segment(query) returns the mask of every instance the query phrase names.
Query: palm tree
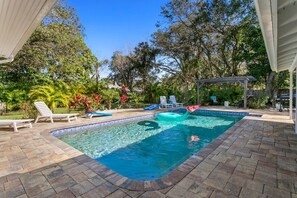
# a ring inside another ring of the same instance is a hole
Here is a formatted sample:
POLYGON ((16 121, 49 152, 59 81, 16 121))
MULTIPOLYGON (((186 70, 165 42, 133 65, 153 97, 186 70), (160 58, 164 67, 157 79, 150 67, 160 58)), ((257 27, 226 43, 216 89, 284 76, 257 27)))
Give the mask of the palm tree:
POLYGON ((108 60, 106 59, 102 60, 104 61, 98 61, 94 66, 95 73, 94 74, 92 77, 93 78, 97 79, 96 80, 96 91, 100 90, 99 89, 99 76, 100 78, 99 68, 103 66, 104 65, 108 64, 108 60))
POLYGON ((59 103, 64 105, 68 107, 68 96, 65 92, 58 89, 57 90, 57 86, 49 85, 37 85, 39 86, 34 86, 29 93, 30 100, 31 99, 37 101, 35 100, 39 100, 44 101, 49 107, 53 112, 59 103))
POLYGON ((167 92, 167 88, 162 84, 158 82, 156 83, 148 83, 146 88, 147 92, 146 96, 148 101, 148 102, 153 103, 158 103, 159 101, 159 97, 163 95, 168 95, 167 92))

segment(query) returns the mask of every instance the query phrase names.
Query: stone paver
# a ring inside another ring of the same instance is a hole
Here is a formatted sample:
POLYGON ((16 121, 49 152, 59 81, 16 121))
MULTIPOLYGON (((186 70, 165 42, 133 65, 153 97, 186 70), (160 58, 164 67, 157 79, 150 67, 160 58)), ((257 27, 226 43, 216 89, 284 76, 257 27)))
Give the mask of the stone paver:
POLYGON ((143 182, 138 182, 121 176, 93 160, 49 134, 53 130, 67 127, 137 116, 152 113, 139 110, 135 110, 130 112, 114 113, 114 116, 91 119, 80 118, 78 122, 58 122, 54 124, 46 123, 34 124, 33 129, 22 129, 17 133, 7 130, 0 129, 0 197, 64 197, 80 197, 84 198, 103 197, 115 198, 120 197, 179 197, 286 197, 297 197, 297 136, 294 132, 293 125, 282 116, 266 114, 262 117, 247 117, 232 127, 204 149, 197 153, 168 175, 159 180, 143 182))

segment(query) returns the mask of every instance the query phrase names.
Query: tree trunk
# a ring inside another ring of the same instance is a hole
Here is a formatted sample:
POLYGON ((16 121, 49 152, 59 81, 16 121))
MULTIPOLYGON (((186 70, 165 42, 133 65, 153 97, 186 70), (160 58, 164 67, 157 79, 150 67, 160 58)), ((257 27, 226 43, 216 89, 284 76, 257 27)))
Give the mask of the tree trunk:
POLYGON ((266 82, 266 94, 270 99, 273 95, 272 90, 272 87, 274 79, 276 72, 272 71, 269 75, 266 82))

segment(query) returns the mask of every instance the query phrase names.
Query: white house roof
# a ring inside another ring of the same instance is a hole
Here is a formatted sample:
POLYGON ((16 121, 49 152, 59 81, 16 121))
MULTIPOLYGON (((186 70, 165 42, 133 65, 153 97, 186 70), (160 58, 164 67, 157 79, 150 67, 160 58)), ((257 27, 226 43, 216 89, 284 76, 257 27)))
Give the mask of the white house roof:
POLYGON ((287 70, 292 71, 296 67, 297 61, 297 0, 254 0, 255 5, 261 28, 264 39, 267 52, 270 63, 271 69, 277 72, 287 70))
POLYGON ((53 6, 57 0, 0 0, 0 63, 8 62, 12 61, 15 56, 37 27, 53 6))

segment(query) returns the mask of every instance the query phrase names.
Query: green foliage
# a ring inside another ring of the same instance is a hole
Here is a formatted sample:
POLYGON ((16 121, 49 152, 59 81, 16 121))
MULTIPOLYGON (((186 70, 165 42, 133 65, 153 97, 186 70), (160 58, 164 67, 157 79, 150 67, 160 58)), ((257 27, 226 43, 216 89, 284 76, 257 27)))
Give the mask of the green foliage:
MULTIPOLYGON (((256 77, 258 87, 266 89, 267 95, 271 96, 280 88, 287 88, 288 72, 275 73, 271 71, 264 43, 252 0, 222 0, 218 1, 210 0, 199 0, 195 1, 181 0, 170 0, 162 9, 163 23, 158 25, 151 42, 140 42, 129 54, 124 54, 118 51, 113 54, 111 61, 97 59, 86 45, 84 41, 84 29, 74 9, 68 6, 63 0, 59 0, 55 7, 36 30, 17 55, 12 63, 6 64, 0 67, 0 102, 6 102, 9 109, 17 109, 21 107, 29 118, 35 112, 31 112, 32 104, 28 100, 28 96, 33 100, 44 100, 52 110, 60 105, 68 107, 68 102, 74 102, 78 95, 85 96, 92 100, 92 94, 102 94, 104 100, 95 106, 93 100, 91 109, 119 107, 120 90, 108 89, 108 83, 116 82, 120 85, 126 85, 131 92, 128 96, 129 105, 140 106, 142 102, 159 103, 160 96, 175 95, 177 100, 186 104, 197 104, 196 85, 196 80, 204 78, 244 75, 252 75, 256 77), (108 79, 100 81, 99 69, 108 63, 111 73, 108 79), (142 95, 133 91, 140 88, 142 95)), ((217 96, 221 104, 226 100, 236 106, 242 99, 243 91, 241 86, 227 85, 219 86, 215 85, 201 89, 200 95, 205 102, 212 95, 217 96)), ((252 107, 263 107, 266 100, 264 96, 258 96, 250 102, 252 107)))
POLYGON ((152 69, 157 68, 158 64, 156 62, 156 58, 159 52, 159 51, 156 47, 151 46, 146 42, 140 42, 137 47, 135 47, 134 51, 130 59, 133 66, 136 70, 138 75, 142 80, 142 86, 145 92, 146 92, 145 87, 148 81, 151 80, 154 75, 156 71, 152 69))
POLYGON ((180 99, 178 100, 180 101, 186 105, 193 105, 197 104, 197 93, 195 87, 192 88, 188 90, 185 90, 182 94, 183 97, 180 99))
POLYGON ((112 103, 115 100, 119 101, 119 99, 120 95, 118 91, 114 89, 107 89, 109 90, 105 90, 102 92, 103 96, 103 100, 105 100, 108 109, 111 109, 112 103))
POLYGON ((254 96, 250 99, 248 101, 248 106, 249 108, 258 109, 263 109, 265 108, 267 103, 268 103, 269 97, 267 97, 267 96, 264 92, 259 94, 258 94, 254 96))
POLYGON ((17 110, 19 109, 22 102, 23 101, 27 99, 27 96, 26 91, 20 89, 15 85, 17 84, 10 84, 10 86, 0 86, 0 102, 5 102, 8 110, 17 110))
POLYGON ((69 103, 68 96, 63 90, 62 86, 52 85, 38 85, 33 87, 29 94, 30 99, 36 101, 41 101, 45 102, 52 111, 56 108, 58 104, 68 107, 68 101, 69 103))
POLYGON ((23 103, 22 103, 21 107, 23 118, 36 118, 38 114, 38 113, 37 109, 36 109, 31 101, 27 101, 23 103))
POLYGON ((129 90, 133 92, 133 88, 135 85, 135 80, 137 77, 137 72, 134 68, 133 64, 131 64, 131 54, 127 55, 123 55, 122 52, 118 51, 117 51, 113 54, 112 58, 109 68, 111 71, 109 78, 115 81, 116 82, 120 82, 125 85, 128 86, 129 90))
POLYGON ((142 107, 141 106, 141 105, 144 101, 145 96, 141 94, 134 92, 130 93, 128 96, 130 105, 132 105, 136 108, 142 107))
POLYGON ((216 85, 213 85, 209 91, 209 97, 212 96, 216 96, 219 103, 219 104, 223 105, 225 100, 230 102, 230 105, 238 105, 241 100, 242 102, 243 96, 243 89, 241 85, 237 85, 225 84, 220 86, 216 85))
POLYGON ((109 77, 114 80, 122 83, 120 84, 126 85, 129 89, 129 90, 133 92, 134 87, 137 85, 142 88, 146 93, 147 91, 145 88, 150 80, 151 82, 155 80, 155 75, 158 70, 157 69, 158 65, 156 61, 156 58, 159 52, 159 50, 152 46, 151 46, 146 42, 140 42, 134 49, 134 51, 129 53, 128 55, 124 55, 119 51, 114 52, 111 63, 109 67, 112 72, 109 77))
POLYGON ((12 63, 9 63, 0 68, 0 78, 5 82, 14 82, 20 84, 28 88, 25 90, 30 90, 32 86, 50 83, 58 80, 62 80, 69 84, 73 84, 79 81, 85 81, 89 79, 94 69, 94 65, 99 64, 97 59, 86 45, 83 39, 83 29, 75 12, 74 9, 66 5, 63 1, 59 1, 40 26, 36 30, 25 44, 17 55, 12 63))
POLYGON ((193 85, 197 79, 228 76, 245 74, 245 70, 244 65, 239 58, 242 52, 242 28, 253 25, 258 22, 247 20, 256 16, 252 10, 253 6, 252 1, 246 0, 236 0, 232 1, 224 0, 218 1, 200 0, 196 1, 178 0, 170 0, 162 9, 162 15, 165 22, 159 25, 158 29, 153 36, 153 43, 161 50, 162 55, 166 57, 165 61, 162 61, 162 69, 174 75, 182 80, 184 86, 193 85))
POLYGON ((168 94, 167 87, 163 84, 158 82, 156 83, 149 83, 147 84, 145 89, 147 90, 145 94, 145 100, 150 103, 160 103, 160 96, 167 96, 168 94))

